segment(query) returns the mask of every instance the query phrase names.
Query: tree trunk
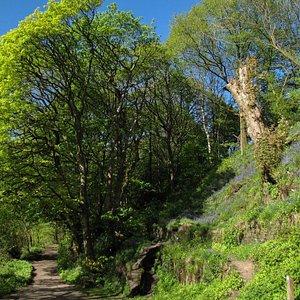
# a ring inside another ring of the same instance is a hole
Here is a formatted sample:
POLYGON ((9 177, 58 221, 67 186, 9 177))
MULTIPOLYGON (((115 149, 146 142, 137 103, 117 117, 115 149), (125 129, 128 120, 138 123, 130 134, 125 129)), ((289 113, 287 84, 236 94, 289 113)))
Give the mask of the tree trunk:
POLYGON ((73 253, 76 257, 83 253, 83 249, 82 232, 82 228, 80 220, 69 220, 68 223, 68 228, 71 232, 72 236, 72 245, 71 245, 73 253))
POLYGON ((244 115, 242 111, 240 111, 240 138, 239 136, 240 141, 240 145, 241 155, 243 155, 245 151, 245 149, 247 145, 247 133, 246 135, 247 128, 245 119, 244 115))
POLYGON ((244 116, 246 121, 248 134, 251 138, 255 145, 261 137, 268 132, 268 129, 264 123, 262 115, 257 100, 255 91, 255 87, 252 81, 252 72, 253 66, 255 62, 254 59, 248 59, 245 64, 241 63, 237 73, 237 78, 229 82, 226 87, 227 89, 232 95, 238 105, 244 116))
POLYGON ((88 168, 85 154, 83 148, 83 129, 81 123, 81 114, 78 112, 76 112, 75 117, 75 130, 77 146, 77 158, 78 162, 80 186, 79 187, 79 198, 81 206, 81 212, 82 234, 84 251, 86 258, 93 258, 94 256, 93 249, 93 245, 90 234, 90 223, 89 218, 90 210, 90 206, 87 188, 87 180, 88 168))
POLYGON ((82 226, 83 242, 84 250, 86 258, 92 258, 94 257, 93 252, 93 245, 90 234, 90 224, 89 220, 90 214, 89 209, 89 202, 87 190, 87 168, 85 158, 80 148, 82 147, 78 146, 79 171, 80 173, 80 189, 79 194, 81 206, 81 218, 82 226))
POLYGON ((175 167, 174 156, 172 148, 172 143, 171 134, 169 133, 167 133, 167 146, 168 160, 169 184, 169 189, 171 194, 172 194, 174 190, 174 186, 175 174, 176 172, 175 167))
MULTIPOLYGON (((228 83, 226 87, 231 93, 240 108, 241 124, 241 130, 243 122, 242 119, 244 116, 247 126, 248 133, 255 145, 255 152, 258 156, 257 158, 264 182, 273 184, 277 182, 275 180, 272 176, 271 167, 266 156, 261 155, 265 152, 264 148, 275 147, 271 143, 269 138, 271 134, 270 129, 264 124, 262 113, 260 110, 256 95, 255 87, 252 81, 255 67, 256 67, 256 62, 254 58, 248 58, 245 63, 241 63, 237 73, 237 78, 228 83)), ((241 131, 241 144, 242 142, 242 130, 241 131)))
POLYGON ((150 183, 153 183, 153 167, 152 169, 153 161, 153 154, 152 137, 152 131, 151 133, 152 128, 150 127, 149 137, 148 154, 148 163, 147 178, 150 183))
POLYGON ((208 152, 209 160, 211 159, 211 151, 212 153, 211 146, 210 135, 207 123, 207 119, 205 113, 205 105, 204 96, 202 96, 200 108, 201 110, 202 124, 203 122, 203 129, 205 133, 207 142, 207 148, 208 152))

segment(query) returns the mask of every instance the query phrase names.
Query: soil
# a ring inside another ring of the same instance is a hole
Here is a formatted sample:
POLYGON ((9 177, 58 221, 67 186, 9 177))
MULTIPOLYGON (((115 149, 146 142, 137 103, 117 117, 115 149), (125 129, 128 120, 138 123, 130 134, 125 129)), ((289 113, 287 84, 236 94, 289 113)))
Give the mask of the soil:
POLYGON ((59 300, 63 299, 76 300, 107 299, 115 299, 108 296, 98 297, 100 296, 92 296, 85 294, 79 290, 73 285, 64 284, 58 274, 57 269, 57 246, 50 246, 43 254, 36 256, 32 262, 33 270, 33 279, 32 283, 25 288, 21 289, 18 293, 7 296, 2 299, 7 300, 12 300, 16 299, 23 300, 46 300, 52 299, 59 300))
POLYGON ((254 276, 255 272, 255 270, 254 263, 250 260, 240 260, 232 259, 231 262, 231 264, 235 267, 237 271, 241 276, 244 280, 246 282, 250 281, 254 276))
MULTIPOLYGON (((231 264, 237 271, 245 282, 246 283, 253 279, 253 278, 255 274, 255 266, 252 260, 237 260, 236 258, 232 257, 231 260, 231 264)), ((238 297, 240 293, 239 291, 232 291, 230 297, 227 299, 230 300, 238 299, 238 297)))

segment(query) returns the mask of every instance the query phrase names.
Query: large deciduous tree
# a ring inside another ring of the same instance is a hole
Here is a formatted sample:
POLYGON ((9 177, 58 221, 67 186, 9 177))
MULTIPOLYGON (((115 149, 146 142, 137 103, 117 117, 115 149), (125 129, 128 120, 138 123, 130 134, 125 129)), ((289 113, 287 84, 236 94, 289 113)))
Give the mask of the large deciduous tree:
MULTIPOLYGON (((257 1, 247 0, 242 1, 232 0, 227 2, 206 0, 194 7, 189 13, 176 17, 172 27, 171 35, 167 45, 180 53, 181 58, 186 61, 191 72, 195 71, 215 77, 217 82, 227 89, 239 107, 240 114, 241 142, 245 137, 243 121, 246 122, 248 134, 259 149, 259 142, 270 134, 268 126, 267 114, 263 114, 262 108, 267 107, 261 102, 267 83, 263 80, 264 84, 260 85, 259 78, 264 78, 264 74, 273 74, 278 77, 291 76, 291 71, 297 64, 297 49, 298 37, 296 33, 299 27, 299 19, 293 11, 283 26, 280 19, 281 11, 290 11, 292 7, 297 8, 294 1, 268 1, 262 4, 257 1), (283 32, 287 28, 291 29, 289 34, 290 45, 284 45, 283 32), (290 64, 294 65, 292 69, 286 67, 290 64)), ((207 80, 204 76, 202 81, 205 86, 207 80)), ((267 180, 274 181, 268 176, 264 176, 267 180)), ((268 172, 263 165, 264 172, 268 172)))
POLYGON ((86 257, 93 257, 93 235, 91 224, 99 221, 104 210, 113 210, 125 203, 125 191, 128 184, 128 176, 134 167, 136 148, 142 136, 140 121, 144 98, 139 89, 146 85, 149 76, 146 70, 147 62, 152 56, 157 40, 150 27, 142 24, 129 13, 121 12, 113 5, 105 13, 97 13, 96 9, 101 1, 66 1, 50 2, 45 12, 37 11, 20 24, 19 28, 2 37, 0 48, 1 58, 1 108, 8 122, 6 147, 11 159, 17 159, 15 164, 9 168, 9 174, 17 189, 31 190, 31 197, 39 199, 39 206, 50 219, 62 221, 70 228, 78 252, 84 251, 86 257))

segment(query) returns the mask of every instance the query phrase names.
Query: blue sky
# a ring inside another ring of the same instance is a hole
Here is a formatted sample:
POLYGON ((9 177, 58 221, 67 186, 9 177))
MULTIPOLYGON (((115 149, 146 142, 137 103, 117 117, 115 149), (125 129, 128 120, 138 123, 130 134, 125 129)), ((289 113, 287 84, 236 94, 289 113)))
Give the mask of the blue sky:
MULTIPOLYGON (((180 13, 189 11, 191 7, 199 2, 199 0, 151 0, 153 1, 145 0, 105 0, 101 7, 106 7, 111 3, 116 2, 119 8, 126 11, 131 10, 136 17, 143 17, 143 21, 149 24, 153 18, 154 19, 157 33, 161 35, 163 42, 169 34, 169 25, 174 15, 180 13)), ((47 2, 47 0, 0 0, 0 35, 4 34, 11 29, 17 27, 19 21, 23 20, 26 16, 30 14, 38 7, 43 7, 47 2)))

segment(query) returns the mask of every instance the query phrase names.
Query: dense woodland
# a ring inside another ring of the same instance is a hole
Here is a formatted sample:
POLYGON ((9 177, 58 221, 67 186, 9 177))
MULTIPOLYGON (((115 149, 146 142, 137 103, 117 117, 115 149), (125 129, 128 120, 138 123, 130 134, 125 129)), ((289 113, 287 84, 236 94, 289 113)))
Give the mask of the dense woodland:
MULTIPOLYGON (((289 235, 297 221, 289 224, 289 214, 280 210, 292 201, 300 201, 299 163, 300 5, 298 0, 203 0, 188 12, 174 18, 168 40, 162 45, 152 25, 147 25, 131 13, 120 11, 115 4, 100 12, 101 0, 63 0, 49 2, 45 11, 36 11, 0 39, 0 263, 4 265, 21 258, 51 243, 60 243, 59 266, 67 281, 94 286, 115 283, 114 290, 129 294, 126 277, 141 248, 159 241, 173 240, 172 246, 166 246, 156 264, 159 282, 152 299, 224 299, 243 286, 237 274, 225 269, 227 256, 249 253, 254 244, 243 240, 251 230, 244 229, 254 220, 264 231, 273 232, 266 224, 273 224, 274 230, 289 235), (205 268, 211 273, 197 274, 203 260, 215 263, 205 268), (259 223, 260 213, 272 208, 263 226, 259 223), (288 225, 279 229, 272 220, 275 215, 288 225), (201 294, 204 286, 209 288, 210 297, 201 294), (295 157, 284 164, 283 159, 290 156, 292 152, 295 157), (187 263, 184 285, 181 275, 187 263), (184 235, 175 237, 179 226, 184 235), (235 207, 225 216, 225 207, 235 207), (188 281, 188 271, 195 275, 188 281), (177 261, 190 255, 190 260, 177 261), (237 181, 243 167, 243 177, 237 181), (209 218, 217 212, 219 217, 209 218)), ((240 294, 241 299, 283 299, 281 281, 255 295, 260 279, 255 279, 251 286, 240 294)), ((254 248, 260 262, 269 251, 263 242, 262 248, 254 248)), ((282 246, 285 235, 275 236, 266 234, 267 238, 282 246)), ((299 240, 291 238, 294 243, 285 249, 299 250, 299 240)), ((300 283, 300 274, 291 267, 296 282, 300 283)), ((300 204, 292 212, 297 215, 300 204)))

